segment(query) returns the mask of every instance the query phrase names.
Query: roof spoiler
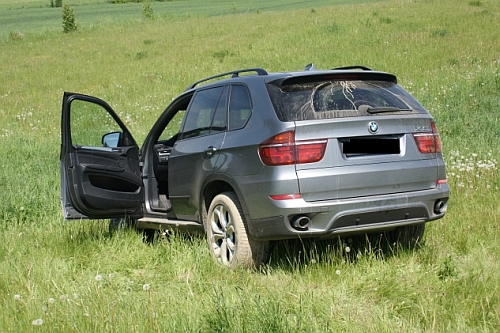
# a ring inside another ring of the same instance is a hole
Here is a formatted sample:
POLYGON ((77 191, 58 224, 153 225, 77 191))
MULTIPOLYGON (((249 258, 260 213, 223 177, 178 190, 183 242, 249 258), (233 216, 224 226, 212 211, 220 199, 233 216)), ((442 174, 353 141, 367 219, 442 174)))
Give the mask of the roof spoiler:
POLYGON ((280 78, 267 83, 280 87, 296 84, 302 84, 326 81, 350 81, 354 80, 373 81, 380 81, 391 82, 397 84, 397 78, 395 75, 388 73, 369 70, 358 71, 342 70, 328 71, 320 71, 314 72, 314 70, 309 70, 311 73, 300 75, 280 78))
POLYGON ((334 68, 331 70, 352 70, 357 69, 365 71, 373 71, 372 69, 365 66, 359 65, 354 65, 352 66, 347 66, 334 68))
MULTIPOLYGON (((339 67, 331 69, 332 70, 352 70, 357 69, 365 71, 373 71, 372 69, 365 66, 359 65, 352 65, 354 66, 349 66, 339 67)), ((316 71, 317 69, 312 62, 311 64, 306 65, 304 69, 304 71, 316 71)))

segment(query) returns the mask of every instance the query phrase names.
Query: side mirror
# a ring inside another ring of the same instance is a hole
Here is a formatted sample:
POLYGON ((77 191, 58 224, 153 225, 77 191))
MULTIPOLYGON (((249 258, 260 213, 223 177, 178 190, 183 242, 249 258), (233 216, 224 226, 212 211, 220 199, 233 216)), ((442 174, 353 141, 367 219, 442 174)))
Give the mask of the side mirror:
POLYGON ((102 139, 102 143, 103 147, 109 147, 114 148, 118 147, 122 145, 122 133, 120 132, 112 132, 104 135, 103 135, 102 139))

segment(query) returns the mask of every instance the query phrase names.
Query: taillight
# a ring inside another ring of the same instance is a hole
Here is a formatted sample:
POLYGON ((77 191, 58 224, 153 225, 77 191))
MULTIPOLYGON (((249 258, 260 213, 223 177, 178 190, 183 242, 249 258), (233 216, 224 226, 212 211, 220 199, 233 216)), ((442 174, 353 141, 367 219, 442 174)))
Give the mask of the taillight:
POLYGON ((431 125, 433 133, 435 137, 436 153, 442 153, 442 144, 438 130, 436 125, 433 121, 431 124, 431 125))
POLYGON ((440 137, 436 126, 434 122, 431 122, 432 133, 414 133, 413 136, 418 148, 421 153, 442 153, 442 146, 440 137))
POLYGON ((276 135, 263 142, 259 147, 259 155, 263 163, 270 166, 287 165, 295 164, 312 163, 320 161, 324 156, 327 144, 327 139, 320 139, 295 141, 295 131, 288 131, 276 135))
POLYGON ((295 163, 296 158, 295 155, 295 134, 293 131, 289 131, 275 135, 264 142, 259 146, 259 155, 263 163, 270 166, 275 165, 287 165, 295 163))

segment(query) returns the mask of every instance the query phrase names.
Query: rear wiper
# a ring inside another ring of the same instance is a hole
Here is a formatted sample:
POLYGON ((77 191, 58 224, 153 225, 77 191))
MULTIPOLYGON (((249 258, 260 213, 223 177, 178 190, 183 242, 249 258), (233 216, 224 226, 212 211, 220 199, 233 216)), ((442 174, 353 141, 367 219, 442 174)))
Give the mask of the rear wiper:
POLYGON ((367 105, 362 105, 357 109, 360 111, 365 111, 371 114, 387 112, 410 112, 413 110, 411 109, 405 109, 393 107, 371 107, 367 105))

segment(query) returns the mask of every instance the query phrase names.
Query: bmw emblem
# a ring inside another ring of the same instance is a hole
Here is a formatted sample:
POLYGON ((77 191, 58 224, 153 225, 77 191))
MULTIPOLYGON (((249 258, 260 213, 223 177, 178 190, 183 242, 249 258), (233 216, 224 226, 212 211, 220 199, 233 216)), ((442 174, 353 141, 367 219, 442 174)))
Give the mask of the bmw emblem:
POLYGON ((369 132, 373 134, 377 133, 379 128, 378 124, 374 121, 373 121, 368 124, 368 128, 369 132))

